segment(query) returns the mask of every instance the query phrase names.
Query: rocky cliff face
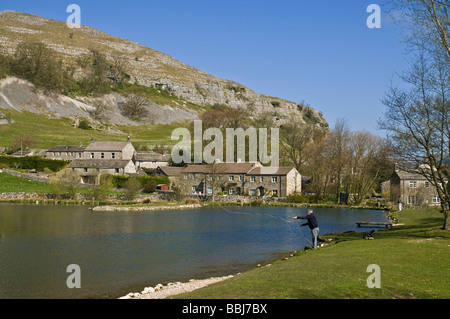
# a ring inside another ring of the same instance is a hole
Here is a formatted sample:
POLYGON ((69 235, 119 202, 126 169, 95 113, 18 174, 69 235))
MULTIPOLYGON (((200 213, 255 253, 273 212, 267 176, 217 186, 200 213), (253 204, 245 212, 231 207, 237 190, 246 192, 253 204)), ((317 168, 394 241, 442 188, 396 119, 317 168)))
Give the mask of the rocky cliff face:
MULTIPOLYGON (((233 108, 241 107, 251 110, 253 114, 260 112, 269 112, 281 122, 290 119, 293 114, 300 115, 304 122, 314 122, 322 126, 328 125, 322 114, 315 109, 279 98, 262 95, 239 83, 222 79, 184 64, 169 56, 128 40, 115 37, 100 31, 84 26, 78 29, 69 29, 65 22, 60 22, 32 15, 11 11, 2 11, 0 15, 0 53, 13 54, 18 43, 22 41, 37 41, 45 43, 48 47, 60 53, 68 64, 78 57, 94 48, 110 57, 118 54, 126 59, 130 76, 130 82, 167 91, 183 101, 177 105, 162 105, 152 102, 150 106, 150 112, 154 113, 153 123, 167 123, 195 118, 201 112, 201 108, 190 108, 189 103, 204 107, 216 104, 223 104, 233 108)), ((41 109, 54 110, 64 116, 89 116, 93 101, 85 98, 82 102, 62 96, 50 98, 34 96, 33 101, 40 105, 41 109)), ((31 89, 24 83, 16 79, 1 82, 0 107, 17 108, 15 100, 31 97, 31 89), (16 90, 23 90, 25 96, 20 97, 21 94, 9 92, 14 85, 16 90), (11 98, 9 93, 16 97, 11 98)), ((112 123, 122 123, 134 122, 117 115, 118 105, 124 100, 120 95, 114 94, 101 98, 107 103, 112 123)))

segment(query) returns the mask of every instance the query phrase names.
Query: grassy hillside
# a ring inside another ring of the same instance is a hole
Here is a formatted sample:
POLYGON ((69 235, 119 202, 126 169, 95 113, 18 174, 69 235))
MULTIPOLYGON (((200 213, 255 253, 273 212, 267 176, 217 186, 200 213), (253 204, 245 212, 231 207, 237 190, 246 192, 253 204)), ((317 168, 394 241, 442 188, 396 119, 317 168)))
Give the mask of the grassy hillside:
POLYGON ((184 299, 302 299, 349 299, 446 299, 450 298, 450 253, 450 233, 442 230, 442 216, 437 210, 408 210, 397 214, 403 226, 398 226, 389 231, 378 231, 374 233, 375 240, 363 240, 360 233, 349 233, 330 236, 334 238, 334 244, 311 251, 302 252, 289 259, 274 263, 269 267, 258 268, 227 280, 187 294, 175 296, 184 299), (367 272, 367 267, 371 264, 378 264, 381 270, 381 289, 367 287, 367 279, 371 273, 367 272))
POLYGON ((48 115, 25 112, 18 112, 13 110, 3 111, 8 113, 14 121, 12 124, 0 125, 0 147, 10 146, 13 141, 20 135, 31 135, 35 138, 36 144, 33 148, 40 148, 44 149, 59 145, 64 145, 68 144, 75 145, 82 143, 86 145, 90 143, 91 137, 100 141, 121 141, 126 140, 128 133, 131 137, 133 143, 147 145, 176 144, 176 141, 170 141, 172 130, 185 124, 177 123, 165 125, 150 125, 119 127, 123 134, 110 132, 105 127, 101 130, 90 129, 86 130, 74 127, 72 120, 62 118, 58 119, 52 118, 48 115))

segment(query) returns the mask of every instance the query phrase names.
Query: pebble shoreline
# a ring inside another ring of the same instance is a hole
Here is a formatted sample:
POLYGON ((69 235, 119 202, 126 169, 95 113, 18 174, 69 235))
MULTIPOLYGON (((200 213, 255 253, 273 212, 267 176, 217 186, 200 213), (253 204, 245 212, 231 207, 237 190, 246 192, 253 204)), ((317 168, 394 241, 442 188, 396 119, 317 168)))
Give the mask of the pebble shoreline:
POLYGON ((207 279, 199 280, 192 279, 188 282, 182 283, 181 282, 169 283, 165 286, 161 284, 159 284, 154 287, 146 287, 143 291, 139 292, 130 293, 117 299, 162 299, 176 295, 184 293, 193 291, 197 289, 202 288, 211 284, 215 283, 234 277, 232 274, 228 276, 216 277, 212 277, 207 279))

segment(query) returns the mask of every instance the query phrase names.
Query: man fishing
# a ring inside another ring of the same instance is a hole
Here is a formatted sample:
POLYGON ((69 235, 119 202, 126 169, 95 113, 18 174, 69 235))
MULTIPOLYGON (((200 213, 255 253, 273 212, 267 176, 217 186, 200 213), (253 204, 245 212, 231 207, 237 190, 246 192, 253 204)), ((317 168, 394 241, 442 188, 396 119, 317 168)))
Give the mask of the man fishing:
POLYGON ((297 216, 292 218, 295 219, 306 219, 307 223, 300 225, 303 226, 307 226, 311 229, 312 239, 313 248, 314 250, 317 246, 317 239, 319 231, 318 223, 317 222, 316 218, 311 209, 308 209, 307 214, 306 216, 297 216))

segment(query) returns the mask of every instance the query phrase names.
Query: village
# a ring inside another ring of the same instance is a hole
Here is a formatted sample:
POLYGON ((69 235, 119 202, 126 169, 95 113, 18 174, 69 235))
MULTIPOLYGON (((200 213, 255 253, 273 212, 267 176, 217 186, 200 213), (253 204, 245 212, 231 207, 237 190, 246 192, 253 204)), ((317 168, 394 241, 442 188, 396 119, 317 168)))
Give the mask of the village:
MULTIPOLYGON (((294 166, 282 166, 269 169, 258 162, 217 162, 213 164, 190 164, 183 166, 173 166, 169 152, 159 151, 136 151, 129 136, 125 141, 97 141, 92 139, 89 145, 60 145, 44 150, 20 150, 11 155, 16 157, 37 156, 52 160, 63 160, 69 163, 63 170, 75 175, 80 186, 89 187, 101 184, 101 177, 106 175, 131 177, 136 176, 162 176, 167 178, 168 183, 156 185, 156 190, 160 193, 177 191, 186 196, 194 197, 201 200, 216 201, 240 201, 244 198, 259 198, 265 200, 274 200, 283 199, 303 192, 302 183, 308 182, 308 177, 302 176, 294 166)), ((386 207, 386 203, 390 203, 392 207, 399 208, 438 207, 441 202, 436 190, 423 175, 399 169, 397 164, 393 167, 391 178, 380 185, 381 192, 385 197, 381 199, 382 207, 386 207)), ((23 176, 32 178, 38 175, 36 171, 32 170, 23 176)), ((46 175, 41 172, 39 181, 45 181, 46 175)), ((377 206, 380 207, 380 199, 377 199, 377 206)), ((10 170, 3 170, 6 174, 10 170)))

